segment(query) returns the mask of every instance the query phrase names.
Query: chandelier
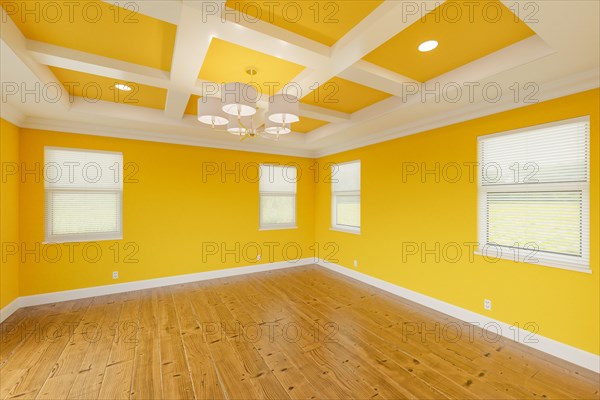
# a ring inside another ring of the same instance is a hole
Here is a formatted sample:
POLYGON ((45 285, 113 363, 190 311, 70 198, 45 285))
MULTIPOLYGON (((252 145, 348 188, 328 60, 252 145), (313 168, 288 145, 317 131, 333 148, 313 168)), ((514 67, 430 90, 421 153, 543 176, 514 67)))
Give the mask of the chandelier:
MULTIPOLYGON (((241 140, 246 138, 259 136, 278 139, 279 135, 291 133, 290 124, 299 121, 299 105, 297 96, 285 94, 277 94, 269 98, 269 107, 263 119, 261 113, 257 113, 257 100, 259 96, 255 86, 239 82, 221 84, 221 97, 203 97, 198 99, 198 121, 211 126, 214 130, 227 132, 239 136, 241 140)), ((255 68, 249 67, 246 71, 252 78, 257 72, 255 68)))

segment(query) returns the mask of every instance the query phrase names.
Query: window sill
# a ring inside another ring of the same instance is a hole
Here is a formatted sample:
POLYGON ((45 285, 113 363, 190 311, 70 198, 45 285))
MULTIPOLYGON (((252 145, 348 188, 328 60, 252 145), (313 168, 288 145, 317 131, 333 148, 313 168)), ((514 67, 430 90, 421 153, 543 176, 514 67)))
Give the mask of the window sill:
POLYGON ((538 266, 554 268, 589 274, 592 274, 592 270, 588 267, 590 266, 584 267, 578 266, 574 263, 570 263, 546 257, 535 257, 537 260, 537 262, 526 261, 521 259, 515 259, 515 257, 508 256, 504 255, 485 255, 480 251, 475 251, 474 254, 483 257, 488 257, 495 260, 500 259, 506 260, 538 266))
POLYGON ((41 243, 45 245, 50 244, 73 243, 99 242, 104 241, 112 241, 123 240, 123 236, 115 236, 113 237, 80 237, 78 238, 76 237, 64 238, 46 239, 41 243))
POLYGON ((263 231, 280 230, 294 229, 298 229, 298 227, 293 225, 287 225, 285 226, 279 226, 261 227, 260 226, 259 231, 263 231))
POLYGON ((330 230, 335 231, 346 233, 354 234, 356 235, 360 235, 360 229, 343 228, 337 227, 331 227, 330 230))

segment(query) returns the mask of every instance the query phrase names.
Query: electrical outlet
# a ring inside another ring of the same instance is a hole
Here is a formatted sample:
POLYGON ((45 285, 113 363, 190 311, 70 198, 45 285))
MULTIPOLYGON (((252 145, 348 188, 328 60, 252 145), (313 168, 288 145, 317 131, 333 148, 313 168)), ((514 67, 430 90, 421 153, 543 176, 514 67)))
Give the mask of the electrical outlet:
POLYGON ((114 279, 118 279, 119 277, 119 273, 118 271, 114 271, 112 274, 112 278, 114 279))
POLYGON ((257 261, 260 261, 261 260, 261 256, 259 253, 256 258, 257 261))
POLYGON ((492 308, 492 301, 488 299, 484 299, 484 309, 487 310, 491 310, 492 308))
POLYGON ((356 269, 358 266, 358 260, 354 260, 354 263, 353 264, 356 269))

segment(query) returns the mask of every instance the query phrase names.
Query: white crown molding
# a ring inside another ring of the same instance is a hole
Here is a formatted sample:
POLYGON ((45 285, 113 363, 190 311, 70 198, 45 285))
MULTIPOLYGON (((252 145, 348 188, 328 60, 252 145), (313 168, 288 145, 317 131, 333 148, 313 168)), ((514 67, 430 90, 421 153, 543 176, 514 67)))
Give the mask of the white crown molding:
POLYGON ((357 271, 332 263, 320 259, 317 265, 352 278, 358 281, 378 288, 400 297, 448 315, 483 329, 487 326, 495 326, 488 330, 495 335, 499 333, 503 336, 514 341, 515 336, 520 339, 519 343, 562 359, 595 372, 600 373, 600 356, 554 340, 540 335, 535 335, 536 341, 524 339, 531 337, 531 332, 489 317, 468 310, 434 298, 402 287, 357 271))
MULTIPOLYGON (((1 117, 22 128, 54 131, 146 141, 204 147, 311 158, 317 158, 363 147, 430 130, 530 105, 508 101, 496 103, 481 101, 467 106, 399 127, 370 133, 353 140, 340 139, 338 143, 316 149, 317 143, 310 147, 297 148, 292 145, 284 147, 271 146, 263 142, 256 144, 249 142, 228 142, 173 133, 160 133, 139 129, 131 129, 100 125, 88 122, 51 119, 25 116, 9 103, 2 104, 1 117)), ((543 84, 536 96, 541 102, 593 89, 600 87, 600 73, 596 68, 564 78, 543 84)))
POLYGON ((17 126, 22 127, 26 120, 26 116, 20 111, 10 104, 8 103, 2 103, 0 106, 0 117, 17 126))
POLYGON ((313 150, 290 147, 272 147, 264 142, 258 145, 244 141, 227 142, 197 137, 197 138, 169 133, 160 133, 148 131, 105 126, 100 126, 97 124, 78 121, 70 121, 28 117, 19 126, 22 128, 51 131, 116 138, 134 140, 212 148, 232 150, 309 158, 313 158, 313 150))
MULTIPOLYGON (((433 116, 404 126, 371 133, 366 137, 362 137, 342 143, 338 143, 315 150, 314 155, 317 158, 355 149, 438 128, 514 109, 525 107, 533 104, 514 103, 508 99, 504 102, 492 103, 482 101, 445 113, 433 116)), ((596 68, 541 85, 536 95, 540 102, 562 97, 594 89, 600 87, 600 71, 596 68)))

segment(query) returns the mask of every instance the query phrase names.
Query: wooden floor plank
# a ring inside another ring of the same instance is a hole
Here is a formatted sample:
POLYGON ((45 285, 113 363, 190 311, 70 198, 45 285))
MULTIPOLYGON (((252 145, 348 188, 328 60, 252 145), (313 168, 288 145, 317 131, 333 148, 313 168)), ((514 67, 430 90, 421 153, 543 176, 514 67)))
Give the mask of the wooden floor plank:
POLYGON ((0 335, 0 367, 3 365, 19 346, 23 344, 29 336, 40 333, 40 330, 46 329, 52 323, 53 319, 60 317, 61 314, 75 310, 79 306, 78 302, 69 301, 19 309, 5 321, 1 324, 0 335))
POLYGON ((74 332, 73 337, 57 361, 51 373, 38 394, 37 399, 46 399, 50 400, 59 398, 63 399, 68 397, 70 391, 76 379, 81 372, 82 361, 88 352, 93 351, 92 344, 100 338, 97 335, 107 330, 104 328, 111 317, 110 313, 114 307, 114 303, 111 298, 106 296, 94 299, 85 313, 81 322, 74 332))
POLYGON ((117 325, 123 305, 124 294, 116 294, 118 295, 102 296, 98 300, 104 302, 108 305, 104 310, 105 315, 102 320, 90 321, 89 327, 86 327, 86 335, 90 341, 90 345, 84 355, 80 364, 79 371, 76 376, 67 398, 72 399, 96 399, 100 391, 102 384, 106 367, 110 354, 110 350, 115 337, 115 328, 117 325))
POLYGON ((490 341, 481 329, 471 328, 461 321, 317 266, 293 268, 33 307, 20 310, 0 326, 0 399, 169 399, 400 399, 405 398, 568 399, 600 399, 600 375, 505 338, 490 341), (452 340, 436 331, 452 324, 465 326, 460 338, 452 340), (52 331, 53 324, 64 329, 52 341, 39 335, 52 331))
POLYGON ((158 399, 162 398, 162 384, 160 354, 159 323, 160 322, 158 310, 158 296, 155 290, 147 290, 140 301, 139 320, 139 328, 133 368, 133 374, 130 392, 130 398, 136 400, 158 399))
POLYGON ((253 344, 268 366, 292 399, 314 399, 325 398, 302 372, 298 365, 298 361, 288 355, 284 347, 279 343, 281 336, 274 325, 262 323, 251 317, 247 309, 248 305, 252 304, 249 298, 240 291, 229 287, 221 286, 218 291, 219 296, 232 314, 240 323, 243 328, 242 332, 253 344))
POLYGON ((72 338, 70 332, 78 326, 92 299, 84 299, 80 301, 66 303, 55 307, 51 313, 41 317, 37 323, 33 323, 29 328, 31 333, 0 369, 0 398, 6 399, 11 398, 35 398, 48 377, 52 372, 58 359, 72 338))
POLYGON ((117 326, 115 328, 115 335, 104 375, 100 392, 98 398, 108 400, 115 399, 129 399, 130 395, 133 376, 133 367, 135 359, 135 352, 138 341, 139 325, 139 317, 141 291, 131 293, 123 302, 123 306, 117 326))
POLYGON ((173 296, 181 329, 183 342, 187 358, 194 389, 195 395, 197 399, 225 399, 226 397, 221 386, 214 361, 207 346, 205 338, 202 332, 202 327, 200 322, 193 309, 191 298, 193 292, 184 287, 182 289, 173 289, 173 296))
POLYGON ((355 334, 349 330, 347 324, 338 322, 343 320, 334 314, 324 315, 311 306, 312 295, 301 289, 297 288, 290 276, 288 278, 291 284, 280 288, 279 296, 286 292, 294 295, 297 302, 295 306, 299 314, 305 314, 307 318, 318 322, 317 326, 322 327, 320 334, 324 339, 327 348, 339 362, 344 362, 352 367, 367 382, 377 382, 374 387, 379 395, 385 398, 448 398, 445 393, 432 386, 398 365, 392 366, 393 361, 388 362, 389 357, 383 354, 373 347, 359 340, 355 334), (329 324, 332 327, 325 331, 324 327, 329 324))
MULTIPOLYGON (((227 337, 227 330, 236 328, 222 320, 218 310, 222 305, 217 295, 207 286, 195 292, 192 297, 192 305, 201 325, 205 327, 206 334, 205 339, 215 365, 223 389, 228 398, 232 399, 255 398, 264 398, 271 390, 262 387, 259 373, 251 367, 249 360, 237 351, 234 345, 227 337)), ((283 398, 290 398, 285 393, 283 398)))
POLYGON ((162 390, 162 397, 168 399, 194 399, 195 397, 192 380, 191 380, 181 336, 178 319, 172 295, 169 287, 156 289, 158 294, 160 351, 162 390))

